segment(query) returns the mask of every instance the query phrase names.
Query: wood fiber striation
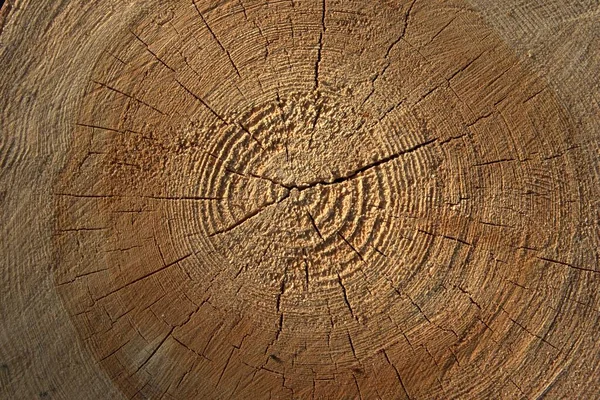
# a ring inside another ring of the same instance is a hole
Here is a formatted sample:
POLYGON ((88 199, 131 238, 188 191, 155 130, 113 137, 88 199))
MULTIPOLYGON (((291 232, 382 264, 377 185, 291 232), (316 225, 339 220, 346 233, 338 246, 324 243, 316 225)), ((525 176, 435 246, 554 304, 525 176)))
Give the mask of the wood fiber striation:
MULTIPOLYGON (((187 0, 148 4, 92 53, 85 77, 74 81, 64 162, 52 183, 52 285, 96 368, 127 398, 304 399, 562 398, 573 393, 570 378, 583 394, 600 382, 597 344, 600 283, 597 189, 590 189, 598 179, 598 136, 586 131, 558 90, 531 60, 524 59, 476 7, 467 1, 264 0, 187 0)), ((0 143, 2 169, 19 164, 18 137, 0 143)))

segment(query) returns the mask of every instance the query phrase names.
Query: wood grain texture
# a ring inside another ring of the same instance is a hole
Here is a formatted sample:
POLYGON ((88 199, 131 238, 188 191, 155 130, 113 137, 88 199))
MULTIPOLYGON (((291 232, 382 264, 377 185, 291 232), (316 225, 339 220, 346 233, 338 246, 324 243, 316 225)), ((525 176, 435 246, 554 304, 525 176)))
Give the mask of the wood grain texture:
POLYGON ((1 279, 0 380, 2 398, 136 398, 275 399, 597 398, 600 391, 600 227, 599 6, 597 1, 338 0, 106 1, 92 3, 8 1, 0 14, 0 130, 1 279))

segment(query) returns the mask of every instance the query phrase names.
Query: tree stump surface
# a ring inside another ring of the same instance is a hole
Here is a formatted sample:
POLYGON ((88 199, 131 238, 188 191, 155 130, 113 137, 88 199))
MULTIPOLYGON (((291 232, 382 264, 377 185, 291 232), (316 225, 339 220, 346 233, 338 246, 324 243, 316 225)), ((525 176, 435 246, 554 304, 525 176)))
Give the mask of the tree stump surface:
POLYGON ((276 399, 598 398, 600 391, 600 5, 597 0, 511 0, 387 1, 345 0, 97 1, 93 2, 8 0, 0 13, 0 166, 1 277, 0 378, 1 398, 276 399))

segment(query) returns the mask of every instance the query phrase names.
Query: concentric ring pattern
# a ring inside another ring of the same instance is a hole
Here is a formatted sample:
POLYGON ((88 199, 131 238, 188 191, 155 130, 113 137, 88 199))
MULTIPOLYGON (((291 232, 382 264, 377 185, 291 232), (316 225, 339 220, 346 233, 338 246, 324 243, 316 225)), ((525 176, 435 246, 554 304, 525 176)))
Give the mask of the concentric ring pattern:
POLYGON ((581 344, 585 329, 569 322, 570 310, 578 306, 578 292, 598 275, 581 260, 562 259, 576 244, 579 225, 576 146, 572 145, 573 122, 543 78, 533 73, 463 1, 195 1, 187 0, 152 10, 129 30, 115 33, 98 59, 82 101, 67 164, 59 182, 56 285, 78 331, 100 365, 129 398, 369 398, 532 397, 543 393, 581 344))

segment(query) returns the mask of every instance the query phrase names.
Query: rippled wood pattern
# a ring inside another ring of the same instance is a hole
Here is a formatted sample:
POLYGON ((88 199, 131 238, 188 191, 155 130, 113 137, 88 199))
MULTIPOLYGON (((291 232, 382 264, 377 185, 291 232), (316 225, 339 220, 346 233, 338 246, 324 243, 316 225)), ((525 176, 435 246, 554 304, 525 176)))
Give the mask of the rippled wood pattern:
POLYGON ((135 2, 97 1, 93 3, 8 1, 0 12, 1 190, 2 253, 0 353, 0 392, 7 398, 268 399, 595 398, 600 392, 600 95, 600 24, 597 1, 367 0, 188 0, 135 2))

